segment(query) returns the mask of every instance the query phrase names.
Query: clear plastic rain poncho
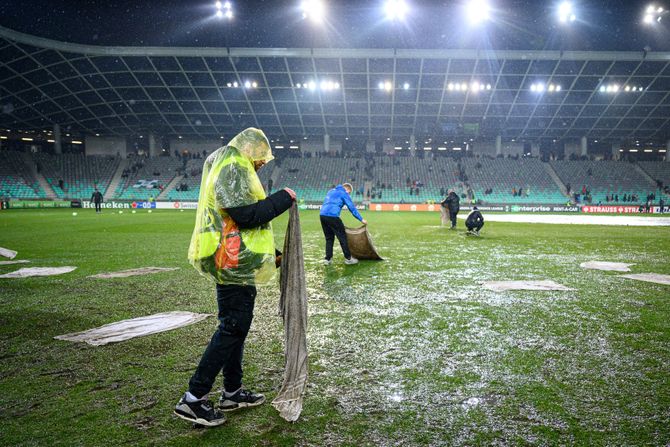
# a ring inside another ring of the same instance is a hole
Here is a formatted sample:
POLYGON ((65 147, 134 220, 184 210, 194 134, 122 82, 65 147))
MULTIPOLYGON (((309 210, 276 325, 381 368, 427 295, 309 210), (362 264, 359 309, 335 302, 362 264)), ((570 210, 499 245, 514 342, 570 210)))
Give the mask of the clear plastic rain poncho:
POLYGON ((203 275, 221 284, 236 285, 263 285, 269 283, 275 276, 275 253, 272 229, 269 223, 260 227, 249 229, 239 229, 233 220, 226 214, 226 209, 253 204, 267 197, 254 168, 254 162, 259 161, 267 162, 273 159, 270 146, 266 136, 260 129, 248 128, 237 135, 225 146, 216 150, 206 160, 204 165, 195 225, 188 253, 189 262, 203 275))

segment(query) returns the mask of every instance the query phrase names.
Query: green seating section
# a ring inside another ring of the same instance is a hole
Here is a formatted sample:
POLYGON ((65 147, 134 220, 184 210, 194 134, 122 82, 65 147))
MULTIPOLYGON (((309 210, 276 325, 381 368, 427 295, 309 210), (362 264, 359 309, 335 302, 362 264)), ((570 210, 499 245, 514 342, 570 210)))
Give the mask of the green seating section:
POLYGON ((567 199, 550 176, 544 164, 539 159, 531 158, 511 159, 467 158, 462 161, 469 182, 474 192, 478 202, 505 204, 519 204, 523 203, 544 204, 560 204, 565 203, 567 199), (521 190, 521 195, 514 195, 514 189, 521 190), (490 194, 484 194, 488 189, 492 190, 490 194))
POLYGON ((27 165, 27 161, 23 153, 12 151, 0 151, 0 198, 9 199, 37 199, 46 197, 46 193, 41 187, 31 172, 27 165))
POLYGON ((87 156, 80 154, 72 154, 54 155, 42 153, 33 154, 34 161, 40 164, 41 172, 56 194, 59 199, 75 199, 90 200, 96 186, 104 194, 120 162, 120 158, 109 156, 87 156), (59 180, 63 180, 63 187, 59 187, 59 180))
POLYGON ((129 170, 134 164, 137 168, 134 174, 131 172, 127 177, 122 178, 114 193, 114 198, 124 200, 148 201, 152 196, 155 200, 161 192, 161 188, 134 188, 133 185, 137 184, 139 180, 144 180, 148 181, 155 180, 164 188, 178 175, 178 170, 182 168, 184 163, 179 159, 171 157, 157 157, 153 158, 130 159, 129 170))
POLYGON ((665 186, 670 185, 670 162, 664 161, 646 161, 644 162, 638 162, 638 165, 653 179, 662 181, 665 186))
POLYGON ((646 199, 647 195, 657 191, 656 184, 640 173, 632 163, 621 161, 554 161, 549 162, 565 185, 569 183, 573 192, 580 192, 585 185, 592 197, 591 203, 618 203, 624 204, 623 199, 624 195, 636 194, 640 199, 635 203, 643 203, 646 199), (608 195, 618 195, 619 202, 606 201, 608 195))

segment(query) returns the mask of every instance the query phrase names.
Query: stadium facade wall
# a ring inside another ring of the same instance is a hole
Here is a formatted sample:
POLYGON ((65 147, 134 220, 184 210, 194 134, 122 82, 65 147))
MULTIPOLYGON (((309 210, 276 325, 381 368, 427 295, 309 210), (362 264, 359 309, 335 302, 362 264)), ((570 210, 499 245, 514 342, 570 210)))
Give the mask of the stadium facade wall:
POLYGON ((191 153, 197 152, 202 153, 203 149, 209 154, 226 144, 233 136, 229 136, 228 138, 220 139, 197 140, 183 139, 178 139, 170 140, 170 156, 173 156, 175 150, 179 152, 188 151, 191 153))
POLYGON ((127 155, 127 143, 125 137, 106 137, 86 136, 85 141, 86 155, 109 155, 116 156, 118 154, 124 159, 127 155))

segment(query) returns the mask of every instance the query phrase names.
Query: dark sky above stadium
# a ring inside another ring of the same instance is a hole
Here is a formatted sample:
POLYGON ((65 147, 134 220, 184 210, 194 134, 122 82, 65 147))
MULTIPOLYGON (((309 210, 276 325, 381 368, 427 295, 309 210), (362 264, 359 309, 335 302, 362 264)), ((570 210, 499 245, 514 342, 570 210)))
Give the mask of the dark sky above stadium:
MULTIPOLYGON (((383 0, 329 0, 327 22, 318 27, 303 19, 299 10, 300 1, 268 0, 232 1, 235 17, 231 22, 215 18, 215 1, 166 0, 162 1, 88 0, 75 1, 55 0, 1 0, 0 5, 0 25, 22 32, 58 40, 93 45, 161 46, 318 47, 349 48, 457 48, 553 50, 558 49, 571 50, 670 51, 670 15, 652 26, 642 25, 643 10, 651 2, 632 0, 573 0, 578 20, 569 26, 559 25, 556 19, 557 0, 489 0, 494 9, 490 22, 476 28, 469 27, 463 17, 463 1, 408 1, 411 10, 404 23, 390 23, 383 18, 383 0)), ((655 2, 656 6, 670 7, 664 0, 655 2)))

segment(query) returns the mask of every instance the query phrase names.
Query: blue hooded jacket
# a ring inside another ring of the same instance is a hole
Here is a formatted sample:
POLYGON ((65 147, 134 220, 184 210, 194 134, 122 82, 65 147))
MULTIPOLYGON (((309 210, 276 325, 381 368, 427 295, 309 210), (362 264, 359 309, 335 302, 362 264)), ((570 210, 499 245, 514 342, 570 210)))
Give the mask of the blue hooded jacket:
POLYGON ((321 208, 320 215, 332 217, 339 217, 343 206, 346 205, 349 210, 356 219, 363 221, 362 217, 356 208, 350 196, 342 185, 338 185, 328 192, 321 208))

